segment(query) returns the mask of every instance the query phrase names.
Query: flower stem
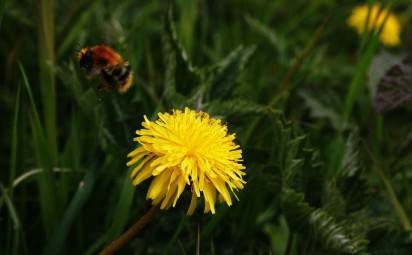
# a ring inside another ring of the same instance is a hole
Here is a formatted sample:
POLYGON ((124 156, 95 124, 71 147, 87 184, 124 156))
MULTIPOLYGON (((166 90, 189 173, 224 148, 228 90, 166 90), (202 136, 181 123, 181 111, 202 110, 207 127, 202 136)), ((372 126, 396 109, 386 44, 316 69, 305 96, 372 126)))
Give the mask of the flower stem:
POLYGON ((122 235, 116 240, 112 242, 105 248, 98 254, 100 255, 110 255, 114 254, 126 244, 132 240, 135 236, 137 234, 150 222, 153 220, 158 210, 158 206, 152 206, 149 211, 147 211, 145 215, 138 219, 136 223, 131 227, 122 235))

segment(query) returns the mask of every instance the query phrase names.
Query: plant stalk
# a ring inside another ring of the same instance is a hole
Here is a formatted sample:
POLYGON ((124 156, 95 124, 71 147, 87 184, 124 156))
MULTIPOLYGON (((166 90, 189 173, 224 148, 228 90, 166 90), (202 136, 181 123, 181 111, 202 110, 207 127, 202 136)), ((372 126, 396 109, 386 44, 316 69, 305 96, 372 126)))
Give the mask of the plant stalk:
POLYGON ((158 206, 152 206, 148 212, 140 218, 138 219, 136 223, 117 239, 112 242, 105 248, 98 254, 100 255, 110 255, 114 254, 134 238, 136 234, 137 234, 149 223, 153 220, 159 208, 158 206))
POLYGON ((389 196, 390 201, 395 211, 404 230, 408 232, 412 230, 412 226, 410 221, 405 211, 400 203, 392 186, 389 181, 386 177, 382 169, 378 167, 377 170, 378 174, 382 181, 389 196))
POLYGON ((57 165, 57 138, 56 115, 56 98, 55 77, 53 69, 55 62, 55 57, 54 46, 55 42, 54 33, 54 0, 39 0, 39 18, 38 45, 39 55, 40 79, 40 87, 43 107, 45 126, 45 133, 49 152, 51 157, 52 165, 57 165))

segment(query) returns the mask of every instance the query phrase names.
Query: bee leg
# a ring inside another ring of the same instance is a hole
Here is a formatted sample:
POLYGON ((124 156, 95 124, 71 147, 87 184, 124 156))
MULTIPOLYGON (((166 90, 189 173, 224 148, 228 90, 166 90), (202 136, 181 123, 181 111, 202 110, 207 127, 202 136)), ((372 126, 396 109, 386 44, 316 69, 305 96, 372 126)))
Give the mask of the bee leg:
POLYGON ((111 70, 108 70, 104 69, 103 71, 102 69, 101 75, 103 82, 107 88, 108 90, 111 89, 112 89, 117 85, 117 81, 113 75, 112 76, 111 70))

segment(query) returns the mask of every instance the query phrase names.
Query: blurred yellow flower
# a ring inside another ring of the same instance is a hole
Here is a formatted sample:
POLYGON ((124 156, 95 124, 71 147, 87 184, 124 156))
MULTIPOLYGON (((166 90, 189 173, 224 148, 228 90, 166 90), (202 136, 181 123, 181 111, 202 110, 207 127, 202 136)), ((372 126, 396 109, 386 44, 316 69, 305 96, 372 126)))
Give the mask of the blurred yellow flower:
POLYGON ((379 30, 382 26, 382 30, 379 38, 382 44, 389 46, 396 46, 400 44, 400 39, 401 25, 399 21, 396 16, 387 9, 383 9, 379 4, 374 4, 371 9, 366 5, 355 7, 352 11, 352 13, 347 22, 352 27, 361 35, 364 31, 367 23, 368 25, 368 30, 379 30), (367 22, 368 16, 369 14, 369 21, 367 22))
POLYGON ((242 178, 245 174, 242 163, 242 152, 239 146, 234 143, 235 134, 228 134, 227 128, 220 120, 211 118, 207 113, 199 112, 185 108, 184 111, 175 110, 171 113, 158 113, 158 120, 152 122, 144 116, 145 120, 142 124, 144 128, 136 131, 137 137, 133 139, 142 145, 128 154, 130 161, 126 164, 130 166, 138 163, 132 172, 131 177, 135 186, 147 179, 154 177, 147 192, 147 199, 151 199, 154 205, 160 204, 160 209, 167 209, 171 206, 175 206, 187 184, 192 194, 191 202, 186 214, 191 215, 195 210, 198 198, 203 195, 205 202, 204 213, 210 212, 215 213, 215 203, 216 199, 230 206, 232 201, 228 188, 236 196, 233 192, 243 188, 245 182, 242 178))

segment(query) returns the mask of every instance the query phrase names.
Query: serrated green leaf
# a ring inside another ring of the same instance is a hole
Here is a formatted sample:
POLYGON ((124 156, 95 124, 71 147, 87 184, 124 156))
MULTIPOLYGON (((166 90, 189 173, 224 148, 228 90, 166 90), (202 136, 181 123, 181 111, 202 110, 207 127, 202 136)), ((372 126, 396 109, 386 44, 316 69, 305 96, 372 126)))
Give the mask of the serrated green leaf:
POLYGON ((357 131, 355 131, 350 134, 347 140, 345 152, 342 160, 342 164, 341 168, 339 172, 339 175, 349 177, 353 176, 361 169, 359 155, 360 139, 357 131))
POLYGON ((349 231, 345 225, 338 222, 330 215, 327 212, 320 208, 317 209, 309 205, 304 199, 304 194, 296 192, 292 190, 283 190, 282 206, 283 212, 291 229, 299 233, 311 233, 306 237, 311 237, 321 249, 328 251, 352 254, 358 253, 366 248, 367 242, 361 234, 349 231))
POLYGON ((164 31, 162 37, 164 61, 166 67, 165 70, 165 97, 169 100, 174 100, 181 97, 180 94, 185 95, 189 95, 198 84, 199 78, 196 72, 196 68, 192 64, 184 48, 178 40, 174 21, 173 20, 173 14, 171 10, 169 10, 169 14, 164 25, 164 31))
POLYGON ((226 57, 217 63, 203 70, 203 83, 206 84, 207 90, 209 90, 211 99, 221 98, 222 99, 230 97, 233 93, 236 84, 242 71, 243 71, 247 62, 254 52, 256 47, 254 46, 247 47, 239 46, 234 50, 226 57))
POLYGON ((343 121, 339 113, 334 109, 332 105, 327 105, 313 95, 309 93, 305 92, 301 92, 300 94, 304 100, 306 105, 310 109, 311 113, 311 115, 315 118, 325 118, 329 120, 333 127, 337 129, 341 126, 342 126, 343 121))
POLYGON ((234 116, 238 117, 246 115, 254 115, 252 116, 260 115, 264 115, 270 113, 270 109, 263 105, 258 104, 252 101, 247 100, 239 98, 234 99, 226 100, 225 101, 215 100, 211 102, 207 105, 208 112, 214 115, 229 116, 234 116))
POLYGON ((363 168, 360 159, 360 139, 356 130, 349 135, 347 140, 343 158, 342 160, 341 167, 331 181, 328 188, 332 194, 339 193, 334 196, 329 196, 332 200, 328 202, 334 203, 333 200, 342 200, 343 206, 342 208, 336 208, 336 210, 350 213, 359 210, 365 206, 370 199, 370 192, 366 181, 363 175, 363 168), (337 197, 341 195, 341 199, 337 197))
POLYGON ((267 25, 263 23, 257 19, 249 15, 246 15, 245 18, 246 23, 255 31, 260 35, 269 41, 270 44, 274 47, 276 51, 275 53, 278 54, 279 61, 280 63, 284 63, 286 64, 288 60, 287 57, 287 51, 286 53, 287 48, 285 37, 275 32, 276 31, 267 25))
POLYGON ((274 31, 264 24, 258 20, 249 15, 246 15, 245 18, 246 21, 249 26, 263 36, 276 48, 280 47, 279 46, 279 42, 278 37, 274 31))

